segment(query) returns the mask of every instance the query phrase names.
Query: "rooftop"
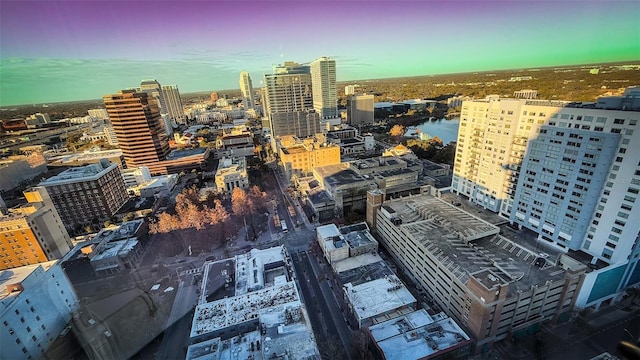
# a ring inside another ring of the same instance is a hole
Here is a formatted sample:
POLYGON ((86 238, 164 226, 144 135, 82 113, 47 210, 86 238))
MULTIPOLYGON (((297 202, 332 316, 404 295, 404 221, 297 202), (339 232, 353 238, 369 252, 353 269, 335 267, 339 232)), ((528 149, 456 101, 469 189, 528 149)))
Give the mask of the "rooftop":
POLYGON ((351 283, 352 285, 356 286, 374 279, 384 278, 386 276, 394 275, 394 273, 377 253, 366 253, 344 259, 336 262, 334 267, 338 277, 343 284, 351 283))
POLYGON ((8 292, 8 286, 10 285, 22 283, 27 278, 39 267, 41 266, 45 272, 49 269, 54 266, 57 260, 50 261, 37 264, 28 265, 0 271, 0 301, 4 302, 6 300, 12 301, 10 298, 19 294, 21 292, 19 291, 8 292))
POLYGON ((431 317, 425 310, 421 309, 398 318, 393 319, 371 326, 369 332, 387 359, 402 360, 426 358, 436 353, 466 345, 471 342, 469 337, 455 322, 442 313, 435 315, 431 317))
POLYGON ((393 311, 397 309, 415 304, 416 300, 413 296, 400 280, 394 275, 388 275, 381 278, 355 285, 348 283, 343 286, 351 305, 360 320, 374 317, 378 315, 393 311))
POLYGON ((167 157, 167 160, 174 160, 188 157, 193 156, 197 156, 204 155, 210 149, 206 148, 203 148, 199 147, 197 148, 183 149, 179 150, 175 150, 171 151, 167 157))
POLYGON ((542 253, 536 248, 530 248, 531 244, 517 243, 498 234, 499 228, 444 201, 426 194, 385 202, 380 212, 392 221, 401 231, 415 239, 423 248, 447 267, 464 284, 472 273, 479 280, 486 278, 488 269, 499 282, 511 283, 510 296, 517 290, 527 290, 534 285, 542 285, 549 280, 555 281, 564 278, 565 270, 554 265, 555 259, 551 259, 548 253, 542 253))
POLYGON ((111 164, 105 159, 100 161, 100 163, 87 165, 79 167, 73 167, 66 170, 55 176, 49 178, 43 181, 38 185, 42 186, 49 186, 73 183, 80 181, 94 181, 118 166, 115 164, 111 164))

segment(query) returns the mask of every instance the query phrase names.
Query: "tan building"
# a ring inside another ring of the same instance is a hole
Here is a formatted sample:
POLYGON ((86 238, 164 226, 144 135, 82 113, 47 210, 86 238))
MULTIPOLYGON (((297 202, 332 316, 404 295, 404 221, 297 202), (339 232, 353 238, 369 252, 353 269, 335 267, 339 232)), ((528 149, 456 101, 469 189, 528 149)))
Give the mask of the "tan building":
POLYGON ((560 252, 554 256, 515 242, 500 235, 499 228, 438 198, 424 194, 385 202, 377 212, 376 230, 382 245, 386 248, 406 275, 439 307, 464 327, 476 339, 476 350, 487 350, 495 341, 522 336, 532 331, 537 331, 543 323, 568 320, 573 309, 581 287, 587 267, 560 252))
POLYGON ((245 158, 243 157, 238 157, 234 158, 224 158, 220 160, 217 171, 216 170, 215 180, 216 186, 219 192, 225 192, 230 193, 237 187, 244 189, 249 187, 249 184, 245 158))
POLYGON ((155 175, 153 164, 165 160, 169 152, 168 140, 160 113, 158 101, 153 98, 146 93, 133 90, 122 90, 117 94, 107 95, 103 97, 105 105, 118 140, 119 146, 122 151, 127 167, 136 167, 147 164, 155 175))
POLYGON ((24 193, 29 203, 11 209, 5 214, 0 216, 0 270, 40 263, 60 258, 70 250, 71 242, 58 213, 47 201, 43 202, 41 198, 28 193, 24 193))
POLYGON ((300 175, 306 175, 311 173, 314 167, 338 164, 340 163, 340 146, 325 142, 317 137, 313 137, 301 140, 291 136, 285 136, 280 139, 280 159, 283 165, 285 172, 289 177, 295 174, 300 175))
POLYGON ((117 165, 104 160, 99 163, 76 168, 69 169, 40 183, 31 194, 42 197, 49 196, 60 216, 66 228, 70 233, 80 230, 81 227, 90 226, 95 230, 102 228, 103 222, 110 219, 128 200, 128 196, 123 178, 117 165))

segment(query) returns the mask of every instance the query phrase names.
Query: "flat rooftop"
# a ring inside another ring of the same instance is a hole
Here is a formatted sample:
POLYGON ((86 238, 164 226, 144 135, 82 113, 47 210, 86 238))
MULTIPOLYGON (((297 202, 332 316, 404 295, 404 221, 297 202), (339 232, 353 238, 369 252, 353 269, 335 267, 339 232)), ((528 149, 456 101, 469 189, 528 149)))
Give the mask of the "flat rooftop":
POLYGON ((190 336, 194 337, 242 323, 248 321, 258 319, 260 312, 267 311, 271 308, 284 304, 300 305, 300 298, 293 282, 288 282, 281 285, 263 289, 237 296, 208 303, 198 305, 195 311, 190 336))
POLYGON ((378 315, 387 313, 406 306, 410 306, 416 303, 416 299, 413 296, 400 280, 394 275, 388 275, 381 278, 355 285, 348 283, 344 285, 344 290, 351 305, 360 320, 374 317, 378 315))
POLYGON ((58 260, 54 260, 36 264, 28 265, 0 271, 0 301, 5 302, 6 299, 11 302, 10 298, 19 294, 21 292, 7 292, 7 286, 9 285, 21 283, 39 267, 41 266, 45 272, 52 267, 53 267, 58 260))
POLYGON ((555 260, 547 254, 536 250, 535 244, 526 244, 518 243, 498 234, 499 228, 442 200, 425 194, 385 202, 381 210, 383 216, 395 218, 399 229, 413 238, 433 257, 446 266, 464 284, 472 273, 481 277, 487 275, 483 272, 489 269, 499 282, 510 283, 510 297, 518 290, 528 290, 534 285, 544 285, 547 280, 555 281, 564 278, 565 270, 554 265, 555 260), (388 209, 394 210, 390 214, 388 209))
POLYGON ((118 165, 109 163, 105 168, 100 162, 96 164, 91 164, 79 167, 73 167, 66 170, 57 175, 40 182, 39 186, 48 186, 85 181, 95 180, 109 171, 118 165))
POLYGON ((173 160, 194 156, 204 155, 209 149, 207 148, 191 148, 193 149, 188 149, 174 150, 170 152, 166 159, 169 160, 173 160))
POLYGON ((394 273, 377 253, 367 253, 341 260, 333 264, 335 271, 342 284, 350 283, 354 286, 356 286, 374 279, 384 278, 386 276, 394 275, 394 273))
POLYGON ((111 242, 121 240, 125 240, 131 237, 133 237, 138 229, 142 224, 145 220, 140 219, 122 223, 122 224, 116 227, 112 227, 103 229, 96 235, 93 242, 97 243, 103 241, 107 242, 111 242))
POLYGON ((386 359, 403 360, 410 360, 426 358, 437 353, 455 349, 472 343, 469 337, 452 319, 441 313, 431 317, 423 308, 401 317, 392 319, 369 327, 369 332, 384 355, 386 359))

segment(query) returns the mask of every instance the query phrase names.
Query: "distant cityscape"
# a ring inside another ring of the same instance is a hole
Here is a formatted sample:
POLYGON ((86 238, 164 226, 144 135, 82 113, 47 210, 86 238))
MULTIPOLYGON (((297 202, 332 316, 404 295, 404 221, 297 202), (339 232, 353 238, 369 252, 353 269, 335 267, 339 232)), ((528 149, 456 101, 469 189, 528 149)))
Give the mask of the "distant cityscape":
MULTIPOLYGON (((4 359, 403 359, 626 359, 640 339, 640 140, 640 65, 607 65, 574 68, 592 81, 576 98, 555 98, 552 90, 527 87, 533 78, 527 74, 478 82, 420 84, 411 80, 350 83, 339 89, 335 73, 340 61, 323 55, 309 62, 284 61, 262 77, 258 89, 248 71, 238 72, 239 90, 232 94, 219 91, 187 100, 176 85, 163 85, 156 79, 141 79, 139 86, 116 89, 80 114, 39 112, 0 120, 0 150, 0 357, 4 359), (595 77, 624 69, 623 82, 600 86, 595 77), (490 95, 484 87, 501 91, 490 95)), ((569 88, 573 80, 561 80, 569 88)))

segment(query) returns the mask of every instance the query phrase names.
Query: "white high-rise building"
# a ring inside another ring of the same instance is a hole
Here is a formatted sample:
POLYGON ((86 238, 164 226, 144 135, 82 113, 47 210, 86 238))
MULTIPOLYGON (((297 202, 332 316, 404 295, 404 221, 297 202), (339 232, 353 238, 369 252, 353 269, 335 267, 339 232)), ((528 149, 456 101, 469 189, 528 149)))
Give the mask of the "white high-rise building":
POLYGON ((242 71, 240 74, 240 79, 239 81, 242 98, 243 104, 244 109, 246 110, 255 109, 254 93, 251 79, 249 73, 246 71, 242 71))
MULTIPOLYGON (((567 102, 489 97, 483 100, 464 101, 462 109, 452 184, 452 191, 466 196, 473 202, 500 214, 512 223, 531 230, 538 234, 538 240, 565 252, 580 252, 588 254, 591 265, 596 269, 589 273, 584 284, 585 290, 577 301, 579 306, 598 306, 605 301, 617 298, 625 287, 640 282, 640 268, 637 264, 640 253, 640 223, 631 219, 640 219, 640 164, 640 153, 633 150, 640 148, 640 101, 629 98, 623 101, 625 108, 594 108, 593 103, 585 104, 567 102)), ((610 103, 599 99, 598 103, 610 103)))
POLYGON ((334 118, 338 116, 337 107, 336 76, 336 64, 335 60, 328 57, 321 57, 315 60, 310 63, 313 99, 313 106, 317 113, 319 113, 321 118, 334 118))
POLYGON ((164 93, 164 97, 166 105, 166 109, 163 109, 161 112, 169 114, 170 119, 182 124, 186 123, 186 116, 184 112, 179 92, 177 85, 167 85, 162 87, 162 92, 164 93))

